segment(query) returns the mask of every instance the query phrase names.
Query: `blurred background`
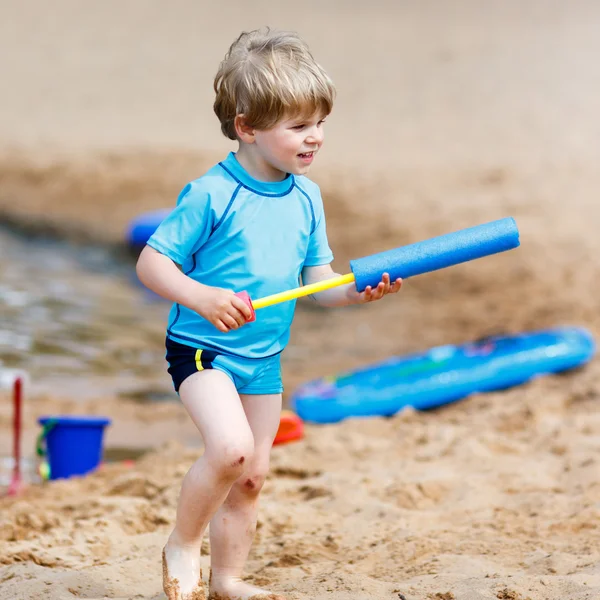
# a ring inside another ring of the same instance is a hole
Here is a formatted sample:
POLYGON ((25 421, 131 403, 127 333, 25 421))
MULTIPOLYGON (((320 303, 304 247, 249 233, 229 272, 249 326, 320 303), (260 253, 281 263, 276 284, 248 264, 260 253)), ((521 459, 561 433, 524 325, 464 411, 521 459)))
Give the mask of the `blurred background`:
MULTIPOLYGON (((336 83, 339 96, 326 126, 326 143, 310 173, 323 192, 335 269, 347 273, 349 260, 501 218, 515 217, 522 237, 519 249, 406 280, 400 295, 370 305, 327 310, 299 300, 289 346, 283 354, 284 403, 303 382, 352 370, 386 358, 489 336, 566 325, 583 326, 600 340, 600 110, 600 3, 596 0, 369 0, 240 1, 159 0, 0 0, 0 493, 17 481, 13 458, 13 405, 9 383, 17 368, 27 374, 23 406, 22 481, 41 481, 35 449, 41 415, 98 415, 112 419, 105 433, 103 463, 93 476, 31 486, 18 498, 0 499, 0 598, 160 598, 160 551, 174 517, 182 477, 200 452, 201 438, 173 391, 164 360, 164 335, 169 304, 146 292, 135 279, 135 254, 126 243, 130 223, 148 211, 172 207, 181 188, 236 147, 222 136, 213 111, 213 76, 228 47, 241 31, 266 25, 299 31, 336 83)), ((327 426, 306 423, 303 441, 275 448, 248 572, 254 584, 313 599, 480 600, 484 598, 589 600, 600 597, 599 511, 600 369, 596 359, 575 372, 540 378, 506 391, 478 395, 433 412, 401 411, 393 418, 350 419, 327 426)), ((84 456, 80 442, 60 455, 73 460, 84 456)), ((203 573, 208 574, 208 546, 203 546, 203 573)), ((379 384, 365 398, 379 400, 379 384)))
MULTIPOLYGON (((115 412, 122 424, 138 415, 137 404, 175 400, 164 362, 164 330, 169 307, 136 284, 133 257, 125 243, 128 224, 144 211, 171 207, 184 183, 199 176, 236 146, 222 136, 212 109, 214 72, 230 44, 241 31, 266 25, 299 31, 336 84, 339 96, 327 126, 327 140, 311 175, 322 187, 336 269, 347 273, 347 260, 510 215, 516 217, 523 245, 516 251, 410 280, 398 297, 373 306, 327 311, 300 300, 290 345, 283 357, 286 396, 301 382, 397 354, 493 334, 561 324, 581 324, 599 333, 598 193, 600 189, 599 36, 600 5, 592 0, 482 2, 473 0, 429 1, 306 1, 302 3, 173 1, 168 5, 154 0, 56 1, 51 3, 1 0, 0 41, 0 367, 26 369, 30 375, 31 417, 51 409, 115 412)), ((111 428, 114 444, 122 443, 127 426, 111 428)), ((174 434, 167 427, 155 442, 174 434)), ((8 424, 10 411, 3 407, 3 423, 8 424)))

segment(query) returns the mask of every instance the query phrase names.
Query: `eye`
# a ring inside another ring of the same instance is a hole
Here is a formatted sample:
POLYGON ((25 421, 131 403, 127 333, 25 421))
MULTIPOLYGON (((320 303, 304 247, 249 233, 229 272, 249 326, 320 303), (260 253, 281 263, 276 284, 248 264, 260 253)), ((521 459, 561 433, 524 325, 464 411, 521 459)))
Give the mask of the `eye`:
POLYGON ((292 128, 291 129, 295 131, 301 131, 304 129, 305 125, 303 124, 299 124, 292 126, 292 128))
POLYGON ((317 124, 318 126, 322 126, 326 121, 326 119, 321 119, 317 124))

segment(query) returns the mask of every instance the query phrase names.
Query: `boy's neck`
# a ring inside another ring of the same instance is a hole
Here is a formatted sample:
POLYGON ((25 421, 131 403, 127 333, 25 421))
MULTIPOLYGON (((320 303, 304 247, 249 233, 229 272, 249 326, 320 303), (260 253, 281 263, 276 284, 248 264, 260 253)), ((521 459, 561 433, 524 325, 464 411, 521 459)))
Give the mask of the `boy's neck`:
POLYGON ((265 161, 255 150, 254 144, 248 144, 240 142, 238 150, 236 154, 236 158, 240 164, 247 172, 250 176, 257 180, 265 182, 275 182, 284 180, 288 174, 277 169, 265 161))

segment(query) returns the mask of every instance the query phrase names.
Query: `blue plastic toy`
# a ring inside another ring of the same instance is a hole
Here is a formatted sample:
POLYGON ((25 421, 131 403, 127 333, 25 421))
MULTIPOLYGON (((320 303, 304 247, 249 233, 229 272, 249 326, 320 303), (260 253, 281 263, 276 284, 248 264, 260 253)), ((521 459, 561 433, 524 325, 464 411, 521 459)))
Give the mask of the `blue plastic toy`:
POLYGON ((142 249, 163 220, 169 215, 172 209, 162 209, 149 212, 140 215, 130 222, 126 236, 126 241, 129 246, 138 250, 142 249))
POLYGON ((509 217, 468 228, 369 256, 350 261, 350 266, 353 273, 358 291, 362 291, 369 285, 376 288, 384 272, 388 272, 392 281, 399 277, 403 279, 433 271, 515 248, 519 246, 519 232, 514 218, 509 217))
POLYGON ((362 292, 368 286, 376 287, 381 280, 383 274, 387 272, 390 276, 391 281, 433 271, 518 247, 520 243, 517 225, 513 218, 506 218, 469 228, 377 254, 350 261, 351 272, 258 299, 252 299, 245 290, 236 294, 246 303, 252 312, 251 321, 256 319, 255 310, 350 283, 354 283, 358 291, 362 292))
POLYGON ((333 423, 348 417, 391 416, 404 407, 410 406, 420 410, 435 408, 461 399, 473 393, 504 389, 521 384, 536 376, 558 372, 580 366, 591 359, 595 351, 594 339, 587 330, 575 327, 563 327, 528 333, 494 337, 458 346, 452 345, 437 347, 422 353, 392 358, 355 371, 310 382, 297 388, 291 398, 291 406, 302 419, 318 423, 333 423))
POLYGON ((68 478, 75 475, 83 475, 96 469, 100 463, 102 457, 104 428, 112 422, 108 418, 88 416, 49 416, 39 418, 38 422, 43 428, 37 440, 37 454, 42 457, 47 456, 47 463, 50 469, 44 468, 44 475, 51 479, 68 478))

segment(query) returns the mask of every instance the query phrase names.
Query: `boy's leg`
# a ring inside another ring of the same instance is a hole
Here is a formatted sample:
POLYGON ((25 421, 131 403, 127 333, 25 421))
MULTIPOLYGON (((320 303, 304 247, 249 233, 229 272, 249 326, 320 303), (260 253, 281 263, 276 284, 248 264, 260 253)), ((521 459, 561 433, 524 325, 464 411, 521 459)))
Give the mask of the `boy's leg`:
POLYGON ((205 448, 204 453, 188 471, 183 481, 177 510, 176 525, 168 540, 164 554, 168 571, 165 575, 165 591, 169 600, 202 598, 199 561, 202 537, 210 520, 228 495, 232 485, 252 460, 254 450, 253 435, 236 389, 230 378, 223 372, 214 369, 198 372, 184 380, 179 391, 182 402, 202 435, 205 448))
POLYGON ((242 582, 241 576, 253 539, 256 527, 259 494, 268 473, 271 447, 279 426, 282 402, 281 393, 271 395, 241 395, 242 403, 254 437, 254 454, 242 476, 236 480, 224 503, 210 522, 211 562, 211 571, 210 598, 227 600, 232 599, 246 600, 253 597, 269 600, 286 600, 283 596, 276 595, 242 582))

